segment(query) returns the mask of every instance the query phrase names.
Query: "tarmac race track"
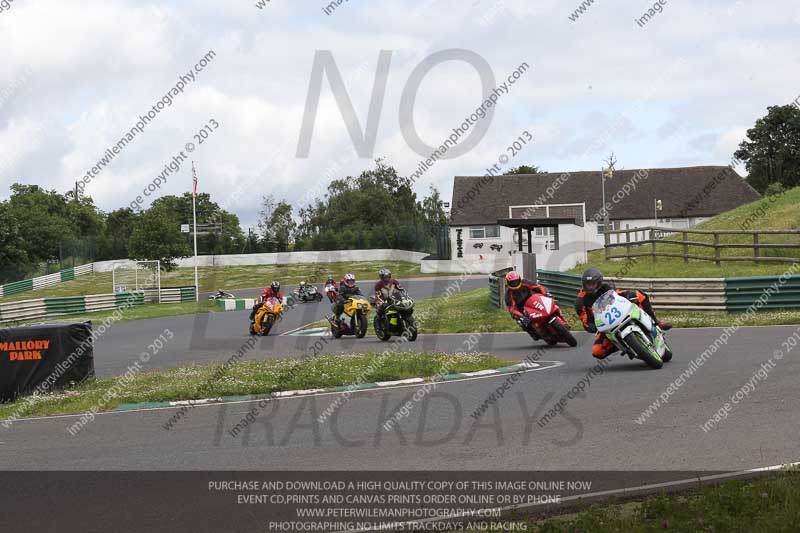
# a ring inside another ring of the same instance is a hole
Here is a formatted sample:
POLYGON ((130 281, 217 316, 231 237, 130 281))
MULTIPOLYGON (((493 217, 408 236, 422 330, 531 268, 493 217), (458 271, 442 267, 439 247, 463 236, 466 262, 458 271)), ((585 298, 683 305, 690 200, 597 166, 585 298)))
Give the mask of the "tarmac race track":
MULTIPOLYGON (((668 336, 676 357, 661 370, 649 370, 640 362, 614 355, 601 373, 590 373, 597 363, 590 355, 592 336, 578 333, 579 347, 541 347, 524 334, 486 334, 474 348, 505 358, 560 362, 519 375, 519 379, 477 419, 471 415, 509 376, 495 376, 443 383, 423 395, 419 385, 353 392, 348 398, 339 393, 275 400, 260 406, 255 400, 193 407, 168 430, 163 426, 179 407, 101 414, 73 437, 66 429, 79 418, 74 415, 16 421, 10 429, 0 429, 0 459, 5 469, 68 470, 656 470, 739 470, 800 460, 800 346, 789 350, 786 341, 800 326, 788 326, 741 328, 677 386, 672 383, 723 333, 721 328, 672 330, 668 336), (229 431, 253 408, 260 416, 234 437, 229 431), (725 419, 707 432, 700 427, 729 401, 725 419), (388 432, 382 425, 406 404, 408 413, 388 432), (659 397, 663 401, 647 419, 636 420, 659 397), (563 398, 563 414, 542 419, 563 398), (327 409, 329 414, 322 423, 316 421, 327 409), (338 408, 328 409, 338 399, 338 408)), ((223 361, 248 339, 246 311, 122 323, 113 327, 96 345, 95 358, 98 375, 119 374, 164 327, 175 332, 175 339, 149 363, 148 368, 169 367, 195 362, 223 361)), ((246 357, 251 359, 305 353, 321 337, 270 336, 246 357)), ((412 347, 450 352, 465 350, 470 335, 422 335, 412 347)), ((280 324, 278 334, 320 318, 330 310, 328 304, 306 304, 280 324)), ((383 349, 388 345, 369 337, 361 340, 329 340, 322 352, 383 349)), ((412 294, 418 297, 442 292, 448 281, 413 281, 412 294)))

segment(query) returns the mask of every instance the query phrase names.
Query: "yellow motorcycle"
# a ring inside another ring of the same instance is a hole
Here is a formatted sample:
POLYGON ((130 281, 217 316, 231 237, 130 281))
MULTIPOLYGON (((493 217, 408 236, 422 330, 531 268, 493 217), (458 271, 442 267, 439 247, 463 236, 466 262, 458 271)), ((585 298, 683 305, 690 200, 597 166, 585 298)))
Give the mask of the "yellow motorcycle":
POLYGON ((267 336, 276 322, 279 320, 283 312, 283 303, 277 298, 272 297, 265 300, 256 313, 255 319, 250 326, 250 335, 256 335, 267 336))
POLYGON ((332 316, 327 319, 331 325, 331 330, 334 337, 339 338, 345 335, 353 335, 359 338, 363 338, 367 332, 368 323, 367 316, 372 308, 369 301, 360 296, 351 296, 344 302, 344 313, 338 324, 332 316))

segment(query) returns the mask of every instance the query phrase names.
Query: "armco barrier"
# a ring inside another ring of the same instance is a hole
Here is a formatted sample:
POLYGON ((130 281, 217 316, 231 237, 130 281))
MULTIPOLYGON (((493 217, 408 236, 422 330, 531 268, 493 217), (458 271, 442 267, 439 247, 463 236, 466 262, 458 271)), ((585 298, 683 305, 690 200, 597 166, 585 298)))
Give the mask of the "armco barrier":
POLYGON ((55 273, 35 278, 10 283, 0 286, 0 297, 13 295, 23 292, 50 286, 75 279, 75 277, 94 272, 93 263, 72 268, 65 269, 55 273))
POLYGON ((731 312, 743 312, 760 299, 763 298, 763 304, 759 304, 759 309, 800 309, 800 276, 773 276, 725 278, 725 290, 727 310, 731 312))
POLYGON ((616 287, 622 289, 637 289, 646 292, 650 297, 654 308, 661 309, 707 310, 715 310, 722 311, 726 310, 725 278, 608 278, 616 287))
MULTIPOLYGON (((0 303, 0 323, 44 319, 67 315, 116 309, 125 306, 140 306, 149 303, 159 303, 159 295, 157 290, 147 290, 136 292, 68 297, 46 298, 0 303)), ((195 302, 195 287, 161 288, 161 303, 176 303, 195 302)))
POLYGON ((581 286, 581 277, 576 274, 558 272, 543 270, 537 270, 538 283, 544 285, 548 290, 556 299, 560 307, 574 307, 575 301, 581 286))
MULTIPOLYGON (((722 278, 607 278, 619 289, 638 289, 648 293, 655 308, 660 309, 709 310, 726 310, 726 280, 722 278)), ((581 286, 580 276, 576 274, 538 270, 538 282, 546 286, 556 298, 560 306, 573 306, 581 286)))
POLYGON ((504 278, 506 274, 512 270, 512 266, 492 272, 489 276, 489 296, 490 304, 500 308, 504 308, 505 290, 505 282, 504 278))

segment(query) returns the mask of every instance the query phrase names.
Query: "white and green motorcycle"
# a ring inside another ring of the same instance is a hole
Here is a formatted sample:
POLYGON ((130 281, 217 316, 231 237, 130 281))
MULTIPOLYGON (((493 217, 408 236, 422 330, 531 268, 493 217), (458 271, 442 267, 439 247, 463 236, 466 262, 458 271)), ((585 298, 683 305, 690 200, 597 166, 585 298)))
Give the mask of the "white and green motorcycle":
POLYGON ((664 362, 671 360, 672 354, 662 330, 656 325, 650 316, 637 305, 618 294, 613 290, 609 290, 598 298, 593 305, 593 312, 595 319, 595 324, 599 333, 603 333, 613 344, 632 359, 637 358, 642 360, 650 367, 656 369, 662 368, 664 362))

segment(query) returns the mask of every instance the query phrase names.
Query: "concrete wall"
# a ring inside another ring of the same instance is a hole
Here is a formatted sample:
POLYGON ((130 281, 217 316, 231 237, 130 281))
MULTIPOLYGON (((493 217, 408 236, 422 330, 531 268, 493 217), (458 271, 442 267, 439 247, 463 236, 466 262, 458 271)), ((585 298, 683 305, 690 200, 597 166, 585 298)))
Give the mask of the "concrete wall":
MULTIPOLYGON (((371 250, 310 251, 300 252, 227 255, 211 255, 198 257, 198 266, 202 267, 215 266, 256 265, 314 263, 373 261, 405 261, 417 263, 428 254, 408 251, 387 249, 371 250)), ((113 265, 125 263, 131 265, 135 263, 130 260, 115 260, 94 263, 94 270, 100 272, 107 272, 113 270, 113 265)), ((179 267, 194 267, 194 257, 176 260, 179 267)))
POLYGON ((508 256, 500 256, 482 260, 424 260, 420 261, 422 273, 487 274, 512 265, 512 259, 508 256))

